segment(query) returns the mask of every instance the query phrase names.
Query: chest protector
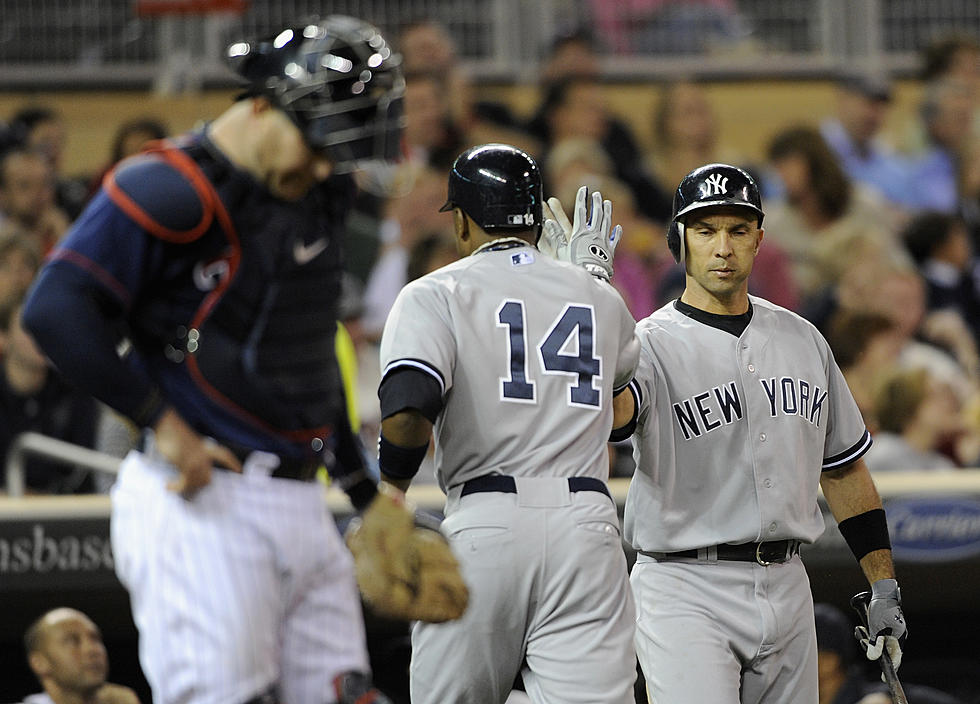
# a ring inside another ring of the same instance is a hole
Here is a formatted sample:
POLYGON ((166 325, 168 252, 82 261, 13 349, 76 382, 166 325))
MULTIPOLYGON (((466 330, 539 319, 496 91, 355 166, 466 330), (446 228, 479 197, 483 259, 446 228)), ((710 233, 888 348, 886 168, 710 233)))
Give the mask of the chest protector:
POLYGON ((342 388, 335 358, 335 338, 341 273, 340 239, 341 205, 348 196, 317 187, 301 202, 288 203, 277 200, 198 141, 177 146, 165 143, 115 172, 105 186, 111 198, 148 232, 166 242, 165 250, 190 264, 202 249, 219 253, 205 271, 214 286, 203 296, 192 316, 168 333, 167 358, 185 365, 194 384, 212 401, 249 424, 300 443, 329 435, 343 406, 342 388))

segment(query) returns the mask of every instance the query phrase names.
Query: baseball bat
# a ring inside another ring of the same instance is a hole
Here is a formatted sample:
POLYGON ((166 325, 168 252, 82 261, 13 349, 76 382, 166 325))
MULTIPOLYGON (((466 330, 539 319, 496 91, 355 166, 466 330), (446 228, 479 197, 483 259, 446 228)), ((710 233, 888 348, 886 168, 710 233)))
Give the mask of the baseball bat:
MULTIPOLYGON (((887 649, 883 648, 881 655, 878 661, 882 671, 885 682, 889 689, 890 694, 894 704, 909 704, 908 700, 903 687, 898 677, 893 663, 887 649)), ((868 611, 872 592, 864 591, 853 596, 850 601, 851 606, 858 614, 862 624, 872 638, 875 636, 870 631, 868 611)))

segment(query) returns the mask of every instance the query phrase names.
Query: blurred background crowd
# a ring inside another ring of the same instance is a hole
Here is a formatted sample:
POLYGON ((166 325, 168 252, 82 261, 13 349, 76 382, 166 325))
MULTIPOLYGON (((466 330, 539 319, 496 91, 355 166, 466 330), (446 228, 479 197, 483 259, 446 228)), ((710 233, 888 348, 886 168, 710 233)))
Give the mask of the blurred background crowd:
MULTIPOLYGON (((403 55, 406 76, 404 161, 383 185, 365 180, 348 225, 348 265, 343 310, 349 357, 357 360, 357 409, 367 447, 373 447, 379 422, 377 344, 390 306, 403 284, 454 259, 451 215, 439 212, 451 160, 467 146, 488 141, 510 142, 531 152, 543 168, 547 194, 560 198, 568 212, 580 184, 600 191, 614 202, 614 216, 626 233, 616 256, 614 282, 638 320, 679 295, 684 273, 668 254, 663 235, 676 183, 693 167, 716 160, 736 164, 751 172, 763 187, 766 239, 750 281, 750 291, 809 318, 828 338, 877 441, 867 460, 872 471, 952 469, 980 464, 980 37, 961 28, 943 27, 919 42, 914 65, 899 73, 867 60, 803 78, 788 76, 781 90, 811 93, 816 80, 827 86, 805 119, 772 119, 773 104, 753 81, 727 77, 724 86, 691 70, 670 76, 609 80, 610 67, 617 57, 654 49, 667 61, 712 50, 755 51, 762 36, 736 2, 627 2, 578 6, 574 23, 556 24, 531 79, 505 82, 474 78, 450 19, 417 13, 386 29, 403 55), (733 94, 751 103, 759 119, 775 126, 750 146, 739 139, 728 105, 733 94)), ((0 453, 21 433, 29 430, 121 456, 138 439, 122 420, 62 383, 19 326, 19 302, 45 254, 64 235, 113 164, 187 125, 169 125, 165 100, 118 123, 104 113, 101 129, 113 131, 108 152, 82 172, 67 169, 78 143, 76 116, 49 92, 34 92, 10 109, 0 133, 0 453)), ((37 494, 104 491, 111 477, 34 457, 26 463, 26 489, 37 494)), ((630 472, 628 447, 611 454, 614 475, 630 472)))

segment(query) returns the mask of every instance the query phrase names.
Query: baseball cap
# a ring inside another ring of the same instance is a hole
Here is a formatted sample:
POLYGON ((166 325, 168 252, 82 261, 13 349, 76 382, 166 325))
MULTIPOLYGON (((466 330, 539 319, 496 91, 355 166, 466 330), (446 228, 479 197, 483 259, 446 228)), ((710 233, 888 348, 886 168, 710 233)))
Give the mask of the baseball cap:
POLYGON ((856 93, 872 100, 883 102, 890 102, 892 97, 892 90, 890 81, 885 77, 877 74, 869 73, 845 73, 840 76, 837 82, 840 87, 851 92, 856 93))

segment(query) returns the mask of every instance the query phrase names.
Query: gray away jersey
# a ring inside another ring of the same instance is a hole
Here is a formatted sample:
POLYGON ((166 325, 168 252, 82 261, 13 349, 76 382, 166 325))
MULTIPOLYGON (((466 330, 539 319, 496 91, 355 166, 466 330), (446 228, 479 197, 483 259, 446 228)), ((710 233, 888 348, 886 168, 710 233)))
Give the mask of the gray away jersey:
POLYGON ((380 350, 383 376, 406 365, 431 374, 442 386, 445 405, 435 423, 435 465, 439 485, 445 490, 480 475, 495 472, 516 476, 591 476, 605 480, 608 476, 607 440, 612 424, 612 394, 631 380, 638 356, 635 323, 617 291, 576 266, 555 261, 529 245, 477 252, 406 285, 398 296, 385 324, 380 350))
POLYGON ((811 542, 821 535, 825 526, 817 501, 820 473, 858 460, 872 442, 856 404, 824 338, 808 320, 760 298, 750 297, 754 311, 750 323, 739 338, 685 316, 670 303, 636 325, 642 351, 635 382, 642 396, 634 441, 637 469, 629 490, 625 511, 625 536, 636 549, 653 552, 678 551, 720 544, 789 539, 811 542))

